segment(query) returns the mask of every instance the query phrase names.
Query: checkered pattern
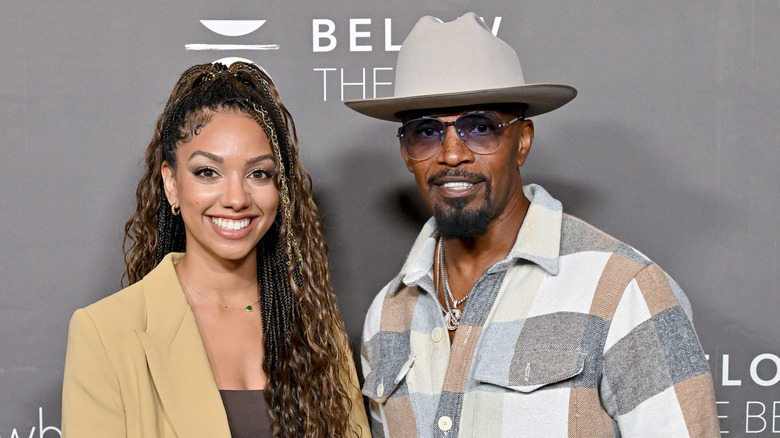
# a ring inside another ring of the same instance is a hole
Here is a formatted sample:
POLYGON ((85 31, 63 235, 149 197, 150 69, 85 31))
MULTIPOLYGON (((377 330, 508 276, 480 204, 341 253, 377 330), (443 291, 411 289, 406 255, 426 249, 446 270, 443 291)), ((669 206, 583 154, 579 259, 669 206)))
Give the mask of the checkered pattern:
POLYGON ((364 393, 370 400, 374 436, 409 437, 719 437, 712 380, 690 318, 690 304, 676 283, 642 254, 576 218, 563 214, 561 204, 540 187, 533 185, 523 188, 532 203, 509 256, 486 271, 473 288, 451 346, 432 284, 432 265, 437 233, 433 219, 423 228, 400 274, 375 298, 365 321, 362 350, 364 393))

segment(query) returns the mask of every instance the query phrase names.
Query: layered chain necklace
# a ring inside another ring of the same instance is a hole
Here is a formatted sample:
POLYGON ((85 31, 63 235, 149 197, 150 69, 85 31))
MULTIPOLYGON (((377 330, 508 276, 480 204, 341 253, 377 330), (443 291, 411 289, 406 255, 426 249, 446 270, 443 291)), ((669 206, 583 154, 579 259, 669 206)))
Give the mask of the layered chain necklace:
POLYGON ((459 300, 455 299, 451 291, 448 280, 445 262, 444 261, 443 239, 439 238, 437 245, 438 262, 437 265, 438 276, 441 280, 446 309, 441 307, 444 316, 447 328, 450 332, 456 330, 459 324, 462 314, 458 307, 467 300, 471 292, 467 293, 464 297, 459 300))

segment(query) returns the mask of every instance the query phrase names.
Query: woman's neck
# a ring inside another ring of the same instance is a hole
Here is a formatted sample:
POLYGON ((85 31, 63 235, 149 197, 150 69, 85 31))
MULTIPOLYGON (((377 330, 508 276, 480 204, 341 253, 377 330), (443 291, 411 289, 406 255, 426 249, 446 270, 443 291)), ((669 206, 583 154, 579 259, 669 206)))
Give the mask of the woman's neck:
POLYGON ((237 300, 244 301, 248 298, 256 298, 258 285, 257 278, 257 264, 254 252, 240 261, 231 261, 225 260, 217 261, 212 258, 202 256, 196 253, 186 253, 176 265, 177 274, 182 285, 196 290, 201 294, 207 294, 211 298, 225 302, 237 300))

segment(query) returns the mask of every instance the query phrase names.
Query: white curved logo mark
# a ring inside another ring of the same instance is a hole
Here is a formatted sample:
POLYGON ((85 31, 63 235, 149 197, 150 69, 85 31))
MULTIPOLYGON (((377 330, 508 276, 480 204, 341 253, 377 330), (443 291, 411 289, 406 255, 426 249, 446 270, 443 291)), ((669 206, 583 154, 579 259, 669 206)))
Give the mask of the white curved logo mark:
MULTIPOLYGON (((219 35, 231 37, 238 37, 247 35, 254 32, 266 23, 266 20, 199 20, 202 25, 213 32, 219 35)), ((279 44, 213 44, 192 43, 184 45, 186 50, 213 50, 224 51, 247 50, 279 50, 279 44)))
POLYGON ((221 63, 227 66, 231 65, 235 62, 239 62, 254 63, 254 61, 245 58, 239 57, 225 57, 212 62, 215 63, 221 63))
POLYGON ((213 32, 220 35, 233 37, 238 36, 243 36, 253 32, 260 28, 267 20, 200 20, 200 23, 213 32))
POLYGON ((274 44, 185 44, 185 50, 278 50, 278 45, 274 44))

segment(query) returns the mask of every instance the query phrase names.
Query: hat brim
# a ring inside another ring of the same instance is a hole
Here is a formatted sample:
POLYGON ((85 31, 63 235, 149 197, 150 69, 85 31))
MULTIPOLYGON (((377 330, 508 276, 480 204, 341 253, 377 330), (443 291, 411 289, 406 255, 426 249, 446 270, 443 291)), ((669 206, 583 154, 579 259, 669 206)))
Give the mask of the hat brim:
POLYGON ((552 111, 564 105, 576 97, 577 93, 576 89, 568 85, 547 83, 537 83, 510 87, 438 94, 354 100, 343 102, 350 108, 360 113, 374 118, 391 121, 401 121, 397 114, 406 111, 476 105, 506 103, 522 103, 528 105, 524 117, 531 117, 552 111))

